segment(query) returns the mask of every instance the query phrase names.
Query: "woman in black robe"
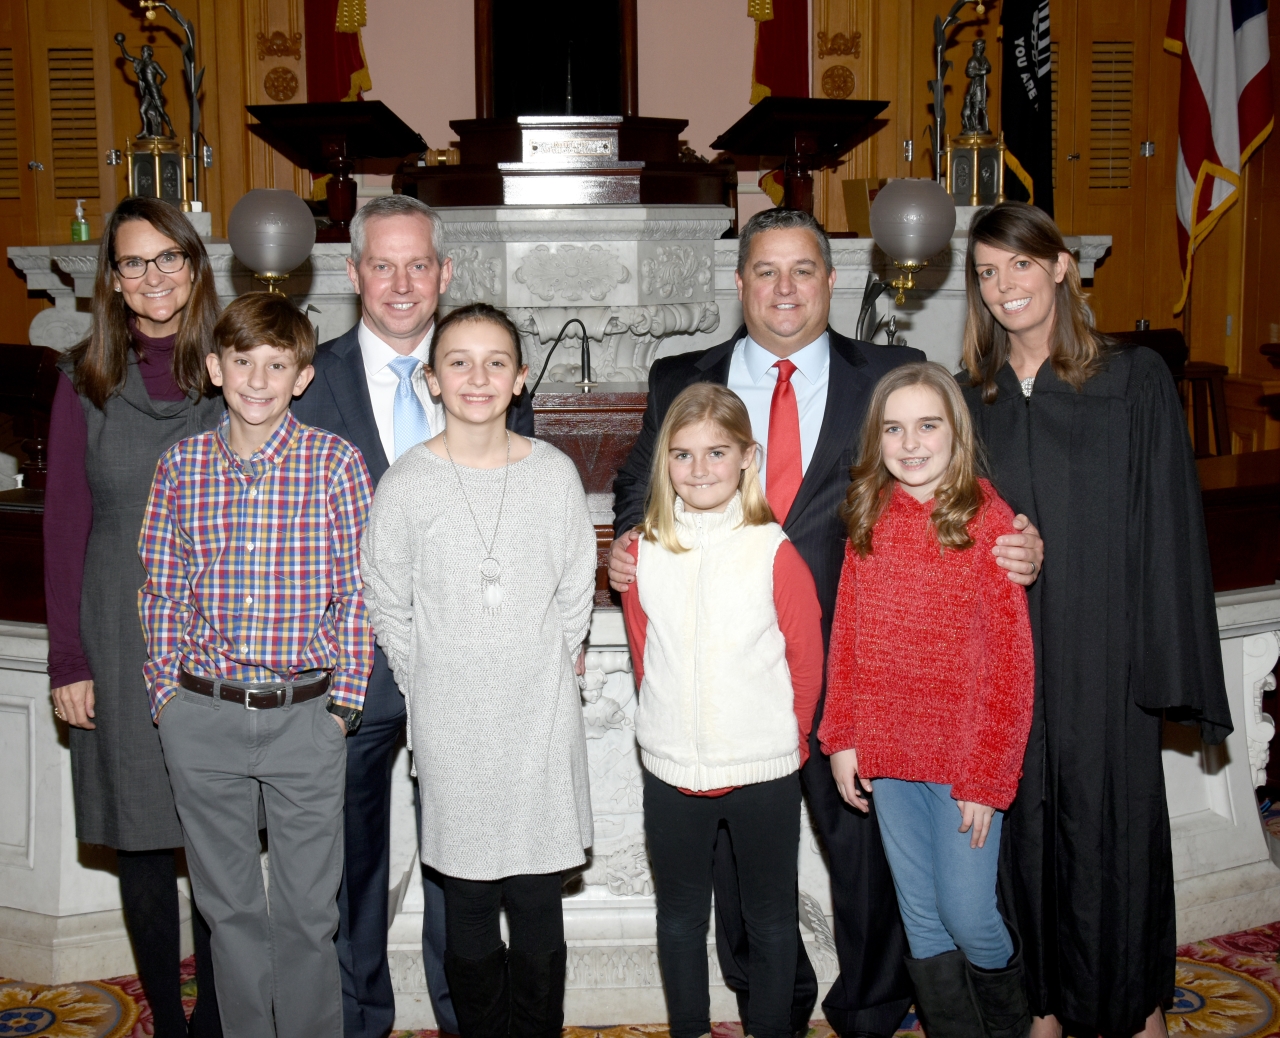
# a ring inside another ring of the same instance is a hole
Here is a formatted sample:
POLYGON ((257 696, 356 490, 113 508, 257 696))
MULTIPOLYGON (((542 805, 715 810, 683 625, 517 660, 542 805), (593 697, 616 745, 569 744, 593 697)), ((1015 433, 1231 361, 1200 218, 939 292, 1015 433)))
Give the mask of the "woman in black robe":
POLYGON ((1182 406, 1167 367, 1152 350, 1111 345, 1094 331, 1074 260, 1049 216, 1022 203, 1005 203, 977 215, 970 230, 966 267, 965 393, 1001 496, 1038 526, 1045 544, 1044 571, 1029 593, 1038 662, 1035 713, 1019 793, 1004 823, 1000 893, 1021 938, 1035 1038, 1056 1038, 1064 1024, 1074 1034, 1165 1036, 1162 1008, 1174 994, 1175 936, 1172 853, 1161 757, 1163 720, 1198 723, 1205 743, 1219 743, 1230 731, 1199 485, 1182 406))

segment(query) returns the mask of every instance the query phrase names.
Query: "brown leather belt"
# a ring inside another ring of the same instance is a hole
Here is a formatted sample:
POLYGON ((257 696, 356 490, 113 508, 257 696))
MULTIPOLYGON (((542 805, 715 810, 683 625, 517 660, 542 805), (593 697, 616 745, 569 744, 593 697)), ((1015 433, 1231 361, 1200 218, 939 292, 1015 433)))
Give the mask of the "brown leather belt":
MULTIPOLYGON (((216 698, 245 706, 248 710, 266 710, 284 706, 287 698, 287 683, 267 683, 260 686, 248 686, 223 681, 219 685, 216 698)), ((293 685, 292 703, 302 703, 323 695, 328 689, 330 677, 325 673, 320 678, 293 685)), ((182 688, 204 696, 215 697, 215 681, 191 674, 182 669, 178 683, 182 688)))

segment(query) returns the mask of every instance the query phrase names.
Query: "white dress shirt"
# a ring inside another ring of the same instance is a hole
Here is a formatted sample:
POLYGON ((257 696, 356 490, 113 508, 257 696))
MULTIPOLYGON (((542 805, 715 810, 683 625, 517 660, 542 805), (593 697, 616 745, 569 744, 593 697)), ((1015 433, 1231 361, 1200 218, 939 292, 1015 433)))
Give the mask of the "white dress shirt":
MULTIPOLYGON (((766 481, 769 420, 773 393, 777 380, 776 364, 779 359, 748 336, 735 344, 726 385, 745 402, 755 437, 765 451, 760 467, 761 484, 766 481)), ((796 397, 800 427, 802 472, 806 472, 821 431, 827 398, 830 362, 829 334, 824 331, 820 337, 788 358, 796 367, 791 380, 796 397)))
MULTIPOLYGON (((388 463, 395 461, 394 430, 394 399, 400 380, 390 365, 400 355, 379 337, 361 320, 358 329, 358 340, 365 369, 366 379, 375 421, 388 463)), ((425 410, 431 436, 437 435, 444 429, 444 410, 442 404, 431 395, 425 380, 425 370, 433 326, 410 355, 422 362, 415 370, 411 378, 412 385, 425 410)))

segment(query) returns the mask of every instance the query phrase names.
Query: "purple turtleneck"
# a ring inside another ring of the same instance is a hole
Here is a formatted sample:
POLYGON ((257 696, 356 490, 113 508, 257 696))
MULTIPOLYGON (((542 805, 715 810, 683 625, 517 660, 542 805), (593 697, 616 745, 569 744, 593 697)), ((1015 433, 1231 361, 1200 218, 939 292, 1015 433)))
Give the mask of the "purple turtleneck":
MULTIPOLYGON (((92 523, 93 504, 85 467, 88 432, 82 402, 67 375, 60 373, 51 412, 44 522, 45 591, 49 647, 48 668, 52 688, 93 678, 83 652, 80 634, 80 608, 85 556, 92 523)), ((171 364, 176 336, 151 339, 129 323, 139 358, 139 370, 150 398, 157 401, 178 401, 186 396, 174 381, 171 364)))

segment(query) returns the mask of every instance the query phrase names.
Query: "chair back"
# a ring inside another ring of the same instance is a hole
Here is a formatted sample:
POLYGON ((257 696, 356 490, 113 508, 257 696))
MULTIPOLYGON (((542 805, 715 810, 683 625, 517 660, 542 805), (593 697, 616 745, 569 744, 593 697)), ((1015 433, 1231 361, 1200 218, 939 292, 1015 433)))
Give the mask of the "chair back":
POLYGON ((1189 348, 1181 331, 1175 328, 1140 330, 1100 333, 1108 339, 1129 346, 1144 346, 1153 350, 1163 358, 1176 383, 1183 379, 1185 366, 1189 357, 1189 348))

